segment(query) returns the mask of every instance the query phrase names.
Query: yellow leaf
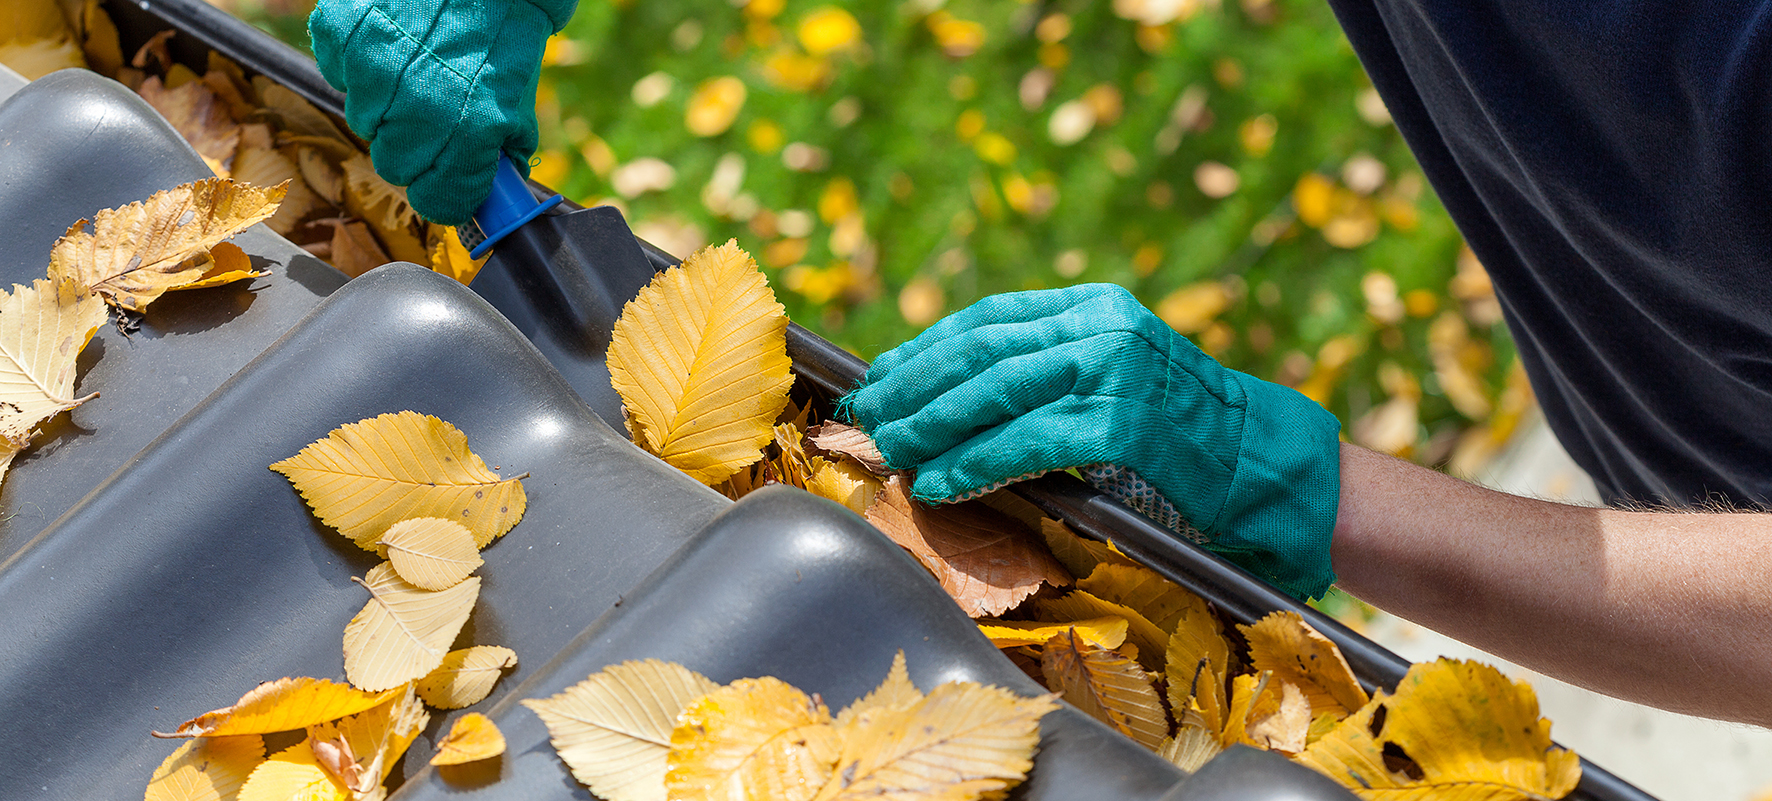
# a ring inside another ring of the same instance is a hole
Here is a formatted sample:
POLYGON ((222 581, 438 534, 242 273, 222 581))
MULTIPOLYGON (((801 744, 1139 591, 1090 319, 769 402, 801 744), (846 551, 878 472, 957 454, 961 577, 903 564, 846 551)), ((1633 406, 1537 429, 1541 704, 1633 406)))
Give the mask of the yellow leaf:
POLYGON ((839 742, 826 707, 779 679, 765 677, 740 680, 700 697, 684 708, 672 733, 665 787, 671 801, 809 801, 829 779, 838 757, 839 742))
POLYGON ((688 101, 684 125, 697 137, 711 137, 724 132, 730 128, 745 103, 747 92, 744 81, 732 76, 721 76, 702 82, 688 101))
POLYGON ((228 177, 228 170, 240 140, 240 129, 224 105, 206 83, 190 82, 171 89, 166 88, 158 76, 147 79, 136 92, 160 113, 218 175, 228 177))
POLYGON ((1212 617, 1204 600, 1144 567, 1115 564, 1098 564, 1087 577, 1078 580, 1077 588, 1104 600, 1124 605, 1134 609, 1163 631, 1173 631, 1183 618, 1212 617))
POLYGON ((351 792, 335 777, 320 764, 311 746, 311 740, 305 740, 279 752, 257 766, 239 792, 238 801, 347 801, 351 792))
POLYGON ((253 770, 265 757, 265 748, 261 737, 254 734, 193 740, 182 745, 164 760, 151 777, 145 793, 145 801, 234 801, 241 787, 253 770))
POLYGON ((393 701, 338 721, 308 728, 308 744, 321 765, 359 798, 375 793, 395 765, 428 723, 429 716, 409 685, 393 701))
POLYGON ((371 709, 394 698, 398 691, 370 693, 324 679, 301 677, 293 677, 262 683, 243 696, 232 706, 203 714, 184 723, 171 733, 153 733, 158 737, 216 737, 247 734, 261 734, 301 729, 371 709))
POLYGON ((719 688, 714 682, 677 664, 648 659, 613 665, 552 697, 520 702, 540 716, 550 731, 551 742, 574 776, 606 801, 666 801, 667 754, 671 745, 672 731, 680 712, 692 701, 719 688))
POLYGON ((60 6, 55 0, 10 0, 0 12, 0 61, 31 81, 58 69, 85 67, 86 63, 60 6))
POLYGON ((1070 629, 1046 641, 1040 665, 1048 687, 1080 710, 1154 751, 1169 733, 1169 722, 1156 689, 1154 679, 1135 663, 1115 651, 1094 646, 1078 635, 1075 629, 1070 629))
POLYGON ((835 421, 826 421, 808 430, 806 436, 817 449, 843 456, 876 475, 884 475, 890 471, 873 440, 858 428, 835 421))
POLYGON ((375 544, 384 549, 393 568, 401 578, 422 589, 433 591, 445 590, 463 581, 484 562, 478 555, 473 533, 464 526, 451 520, 424 516, 394 523, 375 544))
POLYGON ((1275 679, 1279 686, 1280 693, 1275 708, 1266 711, 1262 717, 1250 721, 1246 727, 1247 739, 1258 746, 1292 755, 1304 751, 1312 720, 1310 704, 1305 695, 1295 684, 1275 679))
POLYGON ((263 277, 269 274, 252 268, 250 259, 241 248, 231 243, 224 242, 214 246, 207 255, 196 257, 200 260, 207 259, 208 265, 201 273, 199 279, 195 282, 172 288, 180 291, 206 288, 223 285, 241 280, 263 277))
POLYGON ((438 745, 438 751, 429 763, 433 765, 457 765, 492 758, 505 752, 506 743, 502 734, 490 719, 479 713, 469 713, 457 720, 446 737, 438 745))
POLYGON ((14 285, 11 294, 0 298, 0 437, 7 441, 14 453, 25 446, 38 423, 98 396, 73 397, 77 356, 108 317, 103 302, 79 292, 70 282, 39 278, 29 286, 14 285))
POLYGON ((434 271, 450 276, 465 285, 470 284, 489 256, 476 260, 471 258, 469 250, 462 245, 454 227, 431 224, 429 228, 430 248, 430 265, 434 271))
POLYGON ((1182 724, 1174 736, 1165 740, 1157 750, 1158 755, 1190 774, 1197 771, 1211 759, 1223 750, 1216 733, 1202 726, 1182 724))
POLYGON ((977 501, 931 507, 911 498, 904 475, 891 476, 866 514, 868 521, 919 559, 970 617, 997 615, 1020 604, 1046 584, 1063 587, 1072 579, 1028 531, 1010 518, 977 501))
POLYGON ((202 279, 202 272, 190 259, 272 215, 288 191, 287 184, 267 189, 213 177, 159 192, 144 201, 96 213, 89 233, 85 219, 77 223, 53 246, 49 271, 51 279, 67 278, 121 308, 140 311, 166 291, 202 279))
POLYGON ((1135 566, 1135 562, 1122 554, 1111 544, 1088 539, 1077 534, 1061 521, 1048 518, 1040 518, 1038 527, 1053 556, 1074 576, 1087 576, 1100 564, 1105 563, 1135 566))
POLYGON ((1042 599, 1036 602, 1041 618, 1052 620, 1081 620, 1110 616, 1124 618, 1128 623, 1127 641, 1137 649, 1139 662, 1148 670, 1161 670, 1168 637, 1144 616, 1129 607, 1101 599, 1087 592, 1078 590, 1056 599, 1042 599))
POLYGON ((1549 720, 1541 719, 1535 694, 1527 683, 1512 681, 1492 667, 1473 662, 1442 659, 1412 666, 1392 697, 1378 696, 1305 750, 1297 760, 1330 776, 1363 798, 1396 800, 1456 797, 1486 801, 1521 801, 1563 798, 1580 779, 1580 759, 1572 752, 1551 745, 1549 720))
POLYGON ((1229 646, 1224 636, 1221 622, 1206 610, 1202 615, 1191 612, 1183 616, 1170 634, 1165 652, 1165 672, 1171 706, 1178 711, 1194 707, 1201 716, 1205 725, 1216 733, 1223 728, 1226 702, 1225 680, 1229 658, 1229 646))
POLYGON ((874 690, 841 711, 833 723, 840 730, 850 726, 865 716, 875 715, 887 710, 903 709, 921 701, 925 695, 909 680, 907 664, 902 649, 896 654, 886 679, 874 690))
POLYGON ((0 42, 60 38, 69 34, 67 21, 57 0, 9 0, 6 8, 0 12, 0 42))
POLYGON ((1251 665, 1257 670, 1273 672, 1275 676, 1302 689, 1309 700, 1313 715, 1331 714, 1339 718, 1363 706, 1371 699, 1354 676, 1350 667, 1335 644, 1319 633, 1294 612, 1274 612, 1253 625, 1239 627, 1248 642, 1251 665))
POLYGON ((1220 746, 1227 747, 1240 743, 1253 744, 1248 737, 1248 726, 1252 719, 1259 719, 1272 712, 1277 705, 1277 699, 1271 698, 1269 692, 1272 673, 1238 675, 1232 679, 1229 704, 1225 716, 1225 724, 1219 735, 1220 746), (1262 708, 1264 700, 1268 708, 1262 708))
POLYGON ((472 705, 486 698, 504 670, 517 666, 517 656, 511 649, 498 646, 481 645, 449 652, 438 667, 417 682, 416 691, 428 704, 443 709, 456 709, 472 705))
POLYGON ((348 623, 344 635, 345 674, 353 685, 372 691, 386 690, 425 676, 440 665, 449 647, 467 620, 480 589, 480 578, 474 577, 440 592, 423 590, 401 579, 386 562, 372 568, 364 579, 354 579, 372 594, 368 604, 348 623))
POLYGON ((615 327, 607 358, 613 384, 630 416, 634 441, 705 484, 716 484, 757 460, 762 446, 773 438, 772 424, 783 408, 793 379, 785 349, 786 316, 755 263, 734 241, 695 253, 679 267, 663 271, 626 306, 615 327))
POLYGON ((487 468, 481 458, 469 450, 466 436, 452 425, 435 417, 405 410, 341 426, 293 456, 270 466, 287 477, 320 518, 366 550, 376 550, 375 541, 396 522, 415 517, 437 517, 459 522, 473 532, 475 544, 483 548, 516 524, 527 506, 520 480, 524 475, 504 480, 487 468))
POLYGON ((57 70, 86 67, 79 45, 69 38, 43 39, 20 42, 16 41, 0 43, 0 64, 4 64, 29 80, 34 80, 57 70))
POLYGON ((859 716, 842 731, 842 748, 834 774, 818 795, 819 801, 881 798, 949 800, 995 797, 1024 780, 1039 739, 1038 720, 1057 707, 1054 696, 1023 698, 1003 689, 966 682, 945 683, 914 704, 859 716))
MULTIPOLYGON (((256 137, 244 136, 227 175, 235 181, 256 186, 287 186, 288 193, 273 213, 264 221, 267 228, 286 237, 305 220, 324 206, 323 199, 313 192, 302 178, 295 162, 281 151, 274 148, 271 143, 254 141, 256 137)), ((246 126, 243 130, 265 131, 264 125, 246 126)))
POLYGON ((1126 640, 1128 625, 1126 618, 1112 616, 1057 623, 1023 621, 979 620, 978 624, 981 631, 999 648, 1039 645, 1069 630, 1074 630, 1081 639, 1099 648, 1118 648, 1126 640))
POLYGON ((382 230, 387 230, 407 227, 416 220, 416 213, 412 208, 405 189, 391 184, 379 177, 368 154, 357 153, 343 161, 347 193, 363 210, 366 221, 382 230))
POLYGON ((858 514, 865 514, 881 488, 881 483, 858 465, 847 461, 829 462, 817 456, 811 460, 813 470, 805 488, 814 494, 841 503, 858 514))

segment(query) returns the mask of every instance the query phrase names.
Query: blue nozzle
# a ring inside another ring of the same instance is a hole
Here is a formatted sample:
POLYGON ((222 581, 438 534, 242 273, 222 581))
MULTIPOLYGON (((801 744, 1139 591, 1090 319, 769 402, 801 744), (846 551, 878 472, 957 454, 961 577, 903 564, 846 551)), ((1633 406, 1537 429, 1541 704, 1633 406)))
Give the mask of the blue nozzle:
POLYGON ((562 202, 565 198, 558 194, 538 203, 525 180, 506 156, 501 152, 489 198, 476 211, 474 218, 485 239, 471 250, 470 257, 477 260, 485 255, 494 244, 526 223, 562 202))

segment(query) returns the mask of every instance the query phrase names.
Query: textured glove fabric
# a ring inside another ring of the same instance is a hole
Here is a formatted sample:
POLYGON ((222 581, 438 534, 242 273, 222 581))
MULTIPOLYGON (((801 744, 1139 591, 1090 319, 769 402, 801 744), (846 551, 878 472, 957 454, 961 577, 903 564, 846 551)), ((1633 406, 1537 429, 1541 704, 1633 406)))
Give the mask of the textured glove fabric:
POLYGON ((464 224, 488 195, 501 151, 524 171, 537 145, 535 95, 546 39, 569 21, 578 0, 320 0, 309 18, 309 32, 321 71, 329 84, 346 93, 346 119, 352 129, 370 143, 370 153, 378 173, 392 184, 407 187, 412 207, 427 220, 450 225, 464 224))
POLYGON ((842 399, 842 408, 873 437, 890 466, 917 470, 912 494, 925 501, 940 502, 970 498, 1014 480, 1072 467, 1142 511, 1299 597, 1320 596, 1335 581, 1328 554, 1339 494, 1339 422, 1322 407, 1290 389, 1225 368, 1170 328, 1119 286, 1098 284, 987 297, 875 360, 862 386, 842 399))

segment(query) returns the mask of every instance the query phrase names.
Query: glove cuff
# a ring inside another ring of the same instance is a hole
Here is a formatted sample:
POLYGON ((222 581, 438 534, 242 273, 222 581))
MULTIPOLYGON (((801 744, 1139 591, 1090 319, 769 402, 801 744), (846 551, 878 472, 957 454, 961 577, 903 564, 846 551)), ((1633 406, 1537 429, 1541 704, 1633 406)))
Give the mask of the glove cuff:
POLYGON ((1241 450, 1222 511, 1212 533, 1214 549, 1235 553, 1237 562, 1298 598, 1321 597, 1336 580, 1330 561, 1330 545, 1339 503, 1339 421, 1321 406, 1292 389, 1231 371, 1248 395, 1241 450))

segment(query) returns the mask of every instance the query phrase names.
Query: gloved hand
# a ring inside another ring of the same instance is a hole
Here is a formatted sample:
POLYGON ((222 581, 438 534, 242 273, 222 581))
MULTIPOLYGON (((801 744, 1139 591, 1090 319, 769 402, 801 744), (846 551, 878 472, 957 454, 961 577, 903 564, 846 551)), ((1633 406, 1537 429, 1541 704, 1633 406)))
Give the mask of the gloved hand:
POLYGON ((346 119, 351 128, 370 143, 371 156, 378 173, 392 184, 406 186, 412 207, 427 220, 448 225, 465 224, 490 192, 499 153, 504 151, 525 174, 538 140, 533 106, 546 39, 570 20, 578 0, 320 0, 309 18, 309 31, 322 74, 331 85, 346 93, 346 119))
POLYGON ((1048 471, 1077 467, 1094 483, 1171 527, 1190 536, 1298 597, 1320 596, 1335 581, 1328 554, 1339 494, 1339 423, 1330 413, 1297 392, 1223 367, 1173 330, 1117 285, 1098 284, 992 296, 943 320, 875 361, 862 384, 839 404, 874 439, 890 467, 918 469, 912 494, 930 503, 963 500, 1048 471))

